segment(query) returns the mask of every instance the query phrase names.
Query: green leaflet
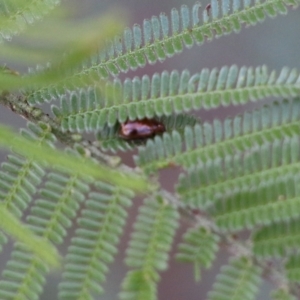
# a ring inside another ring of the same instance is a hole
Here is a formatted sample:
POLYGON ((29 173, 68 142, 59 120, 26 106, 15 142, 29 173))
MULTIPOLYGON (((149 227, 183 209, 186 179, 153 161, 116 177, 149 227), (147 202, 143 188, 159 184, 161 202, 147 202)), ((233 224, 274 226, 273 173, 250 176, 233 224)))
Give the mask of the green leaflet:
POLYGON ((106 124, 111 127, 118 122, 122 123, 127 119, 131 120, 167 116, 183 113, 203 108, 210 109, 220 106, 238 105, 261 100, 269 96, 297 96, 300 91, 300 78, 296 69, 283 68, 278 76, 275 71, 269 72, 265 66, 254 68, 243 67, 239 69, 234 64, 233 66, 210 70, 204 69, 199 73, 192 75, 186 70, 181 73, 177 71, 157 73, 150 78, 146 75, 141 78, 125 79, 122 84, 117 78, 112 85, 107 83, 108 91, 98 88, 91 88, 86 90, 80 89, 67 96, 60 96, 61 108, 55 108, 55 114, 60 119, 62 130, 71 132, 100 131, 106 124), (112 90, 116 91, 112 96, 112 90))
POLYGON ((219 227, 224 230, 240 230, 244 228, 252 228, 257 225, 262 224, 268 224, 281 220, 287 220, 299 216, 299 190, 298 186, 299 174, 298 166, 300 161, 299 151, 300 145, 298 138, 295 137, 290 139, 285 139, 283 143, 266 143, 256 148, 253 152, 246 155, 242 153, 238 155, 228 156, 223 159, 208 160, 206 163, 200 164, 197 167, 189 169, 186 174, 182 174, 177 190, 181 197, 184 205, 190 207, 203 209, 210 213, 219 227))
MULTIPOLYGON (((28 206, 32 200, 32 196, 36 193, 36 187, 40 184, 45 172, 41 167, 41 166, 32 160, 26 160, 25 158, 15 155, 8 155, 7 162, 2 163, 0 174, 0 193, 2 201, 1 204, 11 213, 18 218, 22 217, 23 212, 28 206)), ((28 139, 34 140, 39 143, 49 143, 50 146, 55 139, 55 138, 47 129, 43 124, 35 125, 31 123, 27 123, 28 130, 21 130, 22 136, 28 139)), ((4 244, 7 240, 3 234, 0 240, 0 245, 4 244)))
POLYGON ((135 299, 136 300, 157 300, 157 285, 156 283, 159 279, 158 274, 154 270, 150 270, 146 273, 142 270, 135 270, 133 271, 129 271, 126 276, 122 284, 122 288, 123 290, 120 294, 120 299, 125 300, 135 299))
POLYGON ((279 222, 277 223, 268 225, 256 230, 253 234, 253 253, 257 256, 262 258, 277 257, 282 257, 291 253, 294 249, 298 249, 300 244, 300 224, 299 219, 291 219, 293 220, 279 222))
MULTIPOLYGON (((300 198, 299 194, 300 146, 299 134, 300 104, 299 97, 291 101, 282 101, 223 121, 201 122, 184 114, 193 110, 211 109, 260 101, 268 97, 298 97, 300 90, 300 77, 297 70, 284 68, 277 74, 264 66, 253 68, 232 66, 209 70, 205 68, 196 74, 174 71, 122 80, 115 77, 122 73, 162 61, 192 46, 261 22, 268 16, 287 13, 288 9, 299 4, 299 0, 212 0, 202 11, 198 2, 190 9, 185 5, 171 11, 170 16, 161 14, 125 30, 120 36, 113 37, 118 28, 118 18, 109 16, 102 22, 84 22, 74 31, 61 26, 60 22, 30 28, 43 35, 48 25, 50 40, 46 37, 39 40, 42 45, 45 40, 55 47, 40 54, 39 49, 21 49, 13 43, 2 44, 1 52, 29 64, 41 54, 42 63, 23 77, 5 66, 0 68, 1 103, 17 113, 36 122, 47 120, 50 124, 27 125, 30 130, 23 131, 20 138, 11 131, 0 127, 0 144, 17 152, 4 163, 0 172, 0 190, 3 231, 18 239, 0 280, 0 300, 37 300, 42 293, 49 269, 47 261, 55 265, 56 251, 44 251, 49 243, 58 245, 65 241, 75 219, 78 223, 66 256, 58 297, 63 300, 90 300, 102 293, 109 266, 118 250, 117 245, 126 221, 126 207, 130 205, 135 191, 142 192, 149 197, 140 208, 124 261, 130 269, 124 278, 119 297, 123 299, 156 300, 161 271, 167 270, 171 247, 180 216, 192 226, 184 235, 177 257, 194 265, 196 279, 200 279, 200 268, 211 266, 219 246, 225 246, 233 256, 217 277, 207 300, 254 300, 262 275, 275 280, 277 290, 272 293, 274 300, 296 300, 296 286, 299 279, 299 238, 300 198), (167 132, 142 141, 125 141, 118 138, 122 122, 144 118, 156 119, 164 123, 167 132), (174 196, 159 190, 160 168, 174 167, 181 172, 174 196), (124 166, 118 161, 100 151, 130 150, 139 145, 139 154, 135 158, 137 168, 124 166), (58 107, 52 105, 53 119, 35 105, 53 100, 60 102, 58 107), (65 153, 54 149, 55 138, 53 134, 76 149, 65 153), (21 227, 18 220, 28 209, 27 226, 21 227), (96 134, 97 140, 93 143, 85 139, 85 132, 96 134), (51 64, 43 60, 49 53, 51 64), (105 81, 111 74, 115 79, 111 82, 105 81), (31 236, 29 228, 39 237, 31 236)), ((49 11, 60 0, 10 0, 0 0, 0 39, 8 39, 49 11)), ((0 231, 0 249, 7 238, 0 231)), ((30 34, 22 37, 30 44, 30 34)))
POLYGON ((134 231, 131 236, 125 262, 130 267, 134 269, 128 272, 122 284, 122 291, 119 298, 126 300, 133 299, 137 300, 152 299, 156 299, 156 286, 159 279, 158 271, 165 270, 167 267, 168 253, 170 249, 178 223, 178 219, 179 215, 176 209, 169 204, 161 196, 157 196, 145 200, 144 205, 140 207, 138 218, 134 226, 134 231))
POLYGON ((298 135, 300 103, 298 97, 292 101, 285 101, 264 107, 260 109, 245 113, 241 116, 237 116, 233 118, 228 118, 224 121, 214 120, 211 125, 210 123, 197 124, 192 127, 186 127, 182 137, 177 131, 173 131, 171 134, 167 133, 161 137, 157 136, 152 140, 148 140, 145 147, 139 147, 139 155, 135 157, 136 164, 148 173, 166 167, 170 164, 180 165, 186 168, 190 168, 207 161, 219 158, 222 159, 235 153, 240 153, 256 147, 262 143, 282 140, 286 137, 298 135))
MULTIPOLYGON (((210 10, 204 9, 200 12, 201 3, 197 2, 190 10, 186 5, 182 5, 180 10, 173 8, 169 17, 162 13, 158 17, 154 16, 143 21, 143 25, 134 25, 133 28, 126 28, 121 36, 115 38, 108 43, 105 51, 101 51, 96 55, 92 56, 89 63, 83 64, 82 68, 74 74, 74 77, 94 77, 97 79, 106 78, 110 75, 116 76, 121 72, 126 72, 130 69, 134 70, 140 67, 144 67, 148 63, 153 64, 158 61, 162 61, 178 53, 182 52, 185 47, 190 48, 194 43, 201 44, 206 40, 211 40, 215 37, 219 37, 234 32, 239 32, 243 25, 254 25, 265 20, 265 16, 275 17, 278 14, 286 14, 287 10, 286 6, 296 6, 299 2, 295 0, 280 1, 276 0, 257 2, 224 0, 220 2, 212 1, 210 10), (199 12, 202 17, 199 17, 199 12)), ((40 103, 44 101, 50 101, 52 98, 62 94, 60 90, 53 87, 40 90, 31 95, 30 103, 40 103)), ((221 86, 226 82, 220 81, 221 86)), ((218 97, 214 97, 218 103, 218 97)), ((229 80, 226 84, 230 84, 229 80)))
POLYGON ((260 285, 261 277, 261 272, 260 268, 256 267, 251 260, 245 257, 239 258, 234 258, 230 260, 229 264, 221 268, 221 273, 217 275, 216 281, 213 285, 213 289, 208 294, 208 300, 220 300, 218 299, 227 300, 254 300, 258 290, 258 286, 260 285))
POLYGON ((40 183, 44 175, 45 171, 37 164, 31 160, 27 160, 21 157, 14 155, 8 155, 8 161, 1 165, 2 169, 0 172, 0 191, 2 202, 15 216, 20 217, 25 209, 31 201, 31 196, 36 193, 36 188, 40 183))
POLYGON ((203 227, 197 228, 191 228, 184 234, 183 239, 183 243, 179 244, 178 248, 178 252, 176 256, 177 260, 188 263, 194 263, 195 280, 199 282, 201 278, 200 271, 200 267, 210 268, 216 256, 216 253, 218 249, 219 236, 218 236, 211 232, 207 229, 203 227))
MULTIPOLYGON (((67 232, 66 229, 72 225, 72 220, 75 216, 80 204, 85 198, 84 194, 89 191, 89 186, 76 173, 71 176, 57 173, 49 173, 46 180, 45 188, 40 190, 41 199, 36 200, 26 220, 29 227, 34 232, 41 237, 42 241, 47 243, 60 244, 63 242, 67 232)), ((45 259, 41 259, 37 256, 33 256, 31 252, 21 244, 16 244, 12 253, 12 257, 3 273, 4 280, 0 281, 0 295, 1 299, 11 299, 12 294, 17 299, 28 294, 30 299, 37 299, 42 290, 48 270, 45 259), (22 276, 19 275, 21 269, 22 276)), ((36 248, 42 248, 36 243, 36 248)))
POLYGON ((57 267, 60 265, 59 261, 59 257, 57 252, 55 248, 46 240, 42 238, 36 236, 15 217, 8 211, 4 204, 0 204, 0 227, 9 235, 13 237, 18 241, 24 243, 29 250, 35 254, 37 258, 42 259, 44 262, 52 267, 57 267))
MULTIPOLYGON (((257 186, 255 191, 251 191, 251 186, 247 189, 245 185, 240 190, 236 189, 231 197, 227 194, 224 198, 218 197, 216 205, 211 209, 213 217, 217 224, 222 230, 229 231, 241 230, 245 228, 253 228, 258 225, 262 225, 271 224, 278 221, 285 220, 289 220, 299 216, 300 197, 298 189, 299 174, 293 172, 286 174, 287 170, 283 168, 283 172, 278 168, 268 174, 264 172, 261 182, 257 182, 257 186)), ((250 177, 248 182, 251 182, 250 177)))
POLYGON ((92 299, 93 294, 101 294, 103 291, 101 284, 105 280, 108 269, 107 262, 112 262, 117 251, 116 244, 117 244, 126 220, 127 214, 125 207, 131 205, 130 198, 134 196, 130 191, 118 188, 101 183, 96 183, 97 192, 91 192, 88 197, 86 204, 81 216, 78 221, 80 228, 76 229, 75 237, 73 238, 66 257, 65 269, 63 273, 63 280, 60 286, 59 299, 73 299, 81 300, 92 299), (79 274, 75 270, 80 270, 79 274))
POLYGON ((300 145, 299 138, 296 136, 279 142, 270 143, 266 142, 247 154, 243 153, 227 156, 223 159, 216 159, 208 161, 188 170, 186 174, 181 175, 177 190, 182 200, 182 204, 187 207, 201 209, 209 213, 221 231, 236 231, 253 228, 259 225, 271 224, 283 220, 288 220, 299 217, 299 207, 300 203, 298 183, 300 175, 299 171, 300 157, 299 153, 300 145))
MULTIPOLYGON (((41 94, 41 90, 54 88, 64 93, 67 89, 71 89, 93 84, 95 84, 95 80, 93 74, 87 74, 80 77, 73 75, 80 65, 84 63, 86 59, 105 46, 105 40, 110 39, 120 32, 122 25, 120 16, 117 21, 111 21, 117 18, 111 14, 96 18, 90 19, 80 23, 71 22, 63 17, 62 11, 42 22, 39 27, 30 27, 31 30, 27 30, 23 37, 29 45, 32 40, 33 45, 38 39, 41 44, 45 43, 45 47, 40 49, 39 47, 31 49, 26 45, 22 48, 22 45, 6 44, 0 50, 1 55, 7 59, 13 59, 22 63, 42 61, 43 65, 39 65, 34 72, 31 68, 24 76, 18 76, 19 74, 4 67, 0 68, 0 79, 1 91, 9 91, 13 92, 18 89, 26 96, 26 101, 32 105, 45 102, 41 94), (78 28, 74 31, 75 23, 78 28), (100 31, 95 28, 104 28, 100 31), (19 51, 21 47, 23 51, 19 51), (58 30, 60 34, 57 35, 58 30)), ((97 86, 105 86, 104 80, 97 80, 97 86)), ((44 3, 44 1, 33 1, 36 3, 44 3)), ((22 19, 21 14, 18 18, 22 19)))

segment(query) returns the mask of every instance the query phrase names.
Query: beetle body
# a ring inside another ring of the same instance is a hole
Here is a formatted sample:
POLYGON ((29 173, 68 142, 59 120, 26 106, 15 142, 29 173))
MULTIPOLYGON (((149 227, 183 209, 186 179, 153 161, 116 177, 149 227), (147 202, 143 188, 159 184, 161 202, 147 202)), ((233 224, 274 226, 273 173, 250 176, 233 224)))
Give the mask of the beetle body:
POLYGON ((121 124, 121 126, 119 132, 119 136, 124 139, 129 140, 133 140, 144 139, 155 136, 156 134, 160 134, 164 132, 165 132, 165 126, 160 122, 154 119, 148 119, 144 118, 146 119, 132 121, 128 120, 125 123, 121 124))

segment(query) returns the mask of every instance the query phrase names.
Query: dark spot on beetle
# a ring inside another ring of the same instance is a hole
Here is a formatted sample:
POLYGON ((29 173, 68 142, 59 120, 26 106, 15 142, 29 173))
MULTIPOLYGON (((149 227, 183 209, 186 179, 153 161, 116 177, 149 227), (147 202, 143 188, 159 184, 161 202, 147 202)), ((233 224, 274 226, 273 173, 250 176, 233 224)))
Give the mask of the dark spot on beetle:
POLYGON ((154 119, 149 119, 145 118, 141 120, 132 120, 134 121, 128 120, 120 125, 121 126, 119 130, 119 135, 122 139, 129 140, 147 139, 148 138, 153 137, 158 134, 163 134, 161 133, 165 132, 165 128, 164 124, 154 119))

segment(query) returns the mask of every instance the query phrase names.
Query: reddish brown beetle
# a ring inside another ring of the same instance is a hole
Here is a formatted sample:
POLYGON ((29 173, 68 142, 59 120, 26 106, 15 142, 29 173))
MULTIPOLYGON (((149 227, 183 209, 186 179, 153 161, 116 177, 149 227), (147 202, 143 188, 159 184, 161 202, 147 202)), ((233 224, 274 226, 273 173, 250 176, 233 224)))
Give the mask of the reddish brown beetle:
POLYGON ((124 139, 129 140, 145 139, 156 135, 165 132, 165 126, 160 122, 154 119, 150 119, 144 118, 146 119, 132 121, 128 120, 125 123, 121 124, 121 126, 119 132, 119 136, 124 139))
POLYGON ((206 5, 205 9, 207 13, 208 16, 210 13, 211 8, 211 4, 210 3, 206 5))

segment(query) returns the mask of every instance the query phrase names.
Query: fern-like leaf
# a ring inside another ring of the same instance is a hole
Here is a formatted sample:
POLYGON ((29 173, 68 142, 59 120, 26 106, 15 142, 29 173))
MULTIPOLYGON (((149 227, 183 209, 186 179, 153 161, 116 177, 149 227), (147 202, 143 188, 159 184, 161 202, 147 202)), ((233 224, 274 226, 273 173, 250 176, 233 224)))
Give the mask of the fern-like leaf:
POLYGON ((78 221, 80 228, 78 228, 70 246, 66 258, 65 270, 63 274, 63 281, 60 285, 60 291, 59 295, 60 299, 71 299, 84 300, 93 299, 92 294, 98 294, 102 293, 101 283, 105 280, 105 276, 108 270, 107 263, 113 261, 114 255, 117 251, 116 246, 123 229, 127 214, 124 208, 132 203, 130 199, 133 195, 130 191, 114 187, 101 183, 97 183, 96 186, 102 192, 93 192, 89 195, 86 207, 78 221))
POLYGON ((31 201, 31 197, 36 191, 36 187, 40 184, 45 172, 40 166, 31 160, 27 160, 19 156, 13 155, 8 155, 8 161, 1 164, 2 170, 0 173, 1 199, 6 206, 15 216, 20 217, 22 213, 26 208, 31 201))
POLYGON ((158 271, 166 270, 167 266, 168 255, 178 223, 177 219, 179 215, 176 209, 166 202, 160 195, 152 199, 147 199, 142 207, 140 208, 138 217, 134 226, 135 230, 132 234, 131 241, 127 250, 126 265, 135 269, 127 273, 122 285, 122 291, 119 298, 126 300, 132 299, 139 300, 145 300, 156 299, 156 293, 157 289, 156 285, 159 279, 158 271))
POLYGON ((248 112, 242 115, 226 119, 223 123, 218 120, 214 120, 212 124, 207 123, 197 124, 193 127, 186 127, 183 137, 175 131, 170 134, 165 134, 161 137, 157 136, 154 140, 147 141, 146 147, 139 147, 139 155, 135 158, 136 164, 142 168, 147 172, 151 172, 169 165, 174 164, 189 168, 194 166, 204 161, 216 158, 222 158, 236 152, 249 151, 253 146, 262 144, 265 141, 273 141, 283 139, 291 135, 297 135, 299 118, 300 105, 299 98, 289 102, 275 103, 252 112, 248 112))
POLYGON ((243 257, 236 259, 231 259, 228 265, 222 267, 221 272, 217 277, 216 282, 214 283, 212 291, 208 293, 208 300, 250 300, 254 300, 261 280, 260 276, 261 272, 260 268, 256 267, 250 259, 243 257))
POLYGON ((17 218, 11 213, 6 209, 5 205, 0 204, 0 227, 5 233, 19 242, 23 243, 32 253, 41 259, 47 264, 52 267, 59 267, 60 263, 58 254, 56 249, 50 242, 39 237, 35 234, 27 227, 17 218))
MULTIPOLYGON (((254 25, 264 20, 266 14, 274 18, 278 13, 285 14, 287 10, 286 6, 299 4, 298 0, 289 0, 281 1, 275 0, 250 3, 252 1, 244 0, 233 1, 227 0, 220 1, 214 0, 210 3, 211 9, 203 9, 201 21, 199 14, 200 3, 198 1, 190 10, 186 5, 182 5, 180 10, 173 8, 171 12, 171 16, 169 19, 163 12, 159 17, 153 16, 151 20, 145 19, 142 26, 138 25, 134 25, 132 29, 128 28, 125 29, 122 37, 117 37, 108 43, 107 50, 102 52, 98 55, 91 58, 91 62, 84 65, 81 71, 74 75, 78 77, 91 74, 97 78, 107 78, 109 74, 116 76, 121 72, 125 72, 131 69, 135 70, 139 67, 143 67, 147 63, 154 64, 157 60, 164 61, 167 57, 171 57, 177 53, 182 52, 184 47, 192 47, 194 43, 201 44, 207 39, 208 40, 233 32, 238 32, 241 28, 243 24, 250 25, 254 25)), ((58 93, 53 87, 39 92, 42 96, 40 99, 50 100, 53 95, 58 93)), ((33 104, 35 99, 29 99, 33 104)))
POLYGON ((122 83, 116 79, 112 89, 116 90, 115 96, 111 96, 111 87, 108 95, 102 94, 92 89, 86 91, 80 90, 69 95, 60 97, 61 105, 60 109, 55 108, 56 115, 61 121, 61 126, 64 131, 78 132, 89 131, 98 131, 106 124, 113 127, 117 121, 121 123, 128 119, 133 120, 182 113, 195 109, 205 108, 209 109, 221 106, 244 104, 250 101, 257 101, 270 96, 298 96, 300 91, 300 78, 296 70, 283 69, 277 77, 275 70, 269 73, 265 66, 254 69, 243 67, 239 69, 235 66, 224 67, 219 70, 215 69, 211 70, 203 69, 201 73, 190 75, 188 71, 184 71, 180 74, 176 71, 169 73, 165 71, 161 74, 154 74, 151 79, 146 75, 141 78, 136 77, 132 80, 127 79, 122 83))
MULTIPOLYGON (((2 163, 0 174, 0 194, 3 205, 15 216, 19 218, 21 217, 23 212, 28 206, 32 200, 32 196, 36 193, 36 188, 41 182, 45 173, 42 167, 33 160, 27 160, 20 156, 13 154, 9 154, 7 162, 2 163)), ((49 131, 47 125, 40 123, 39 125, 35 125, 32 123, 27 123, 28 129, 21 130, 21 135, 31 140, 34 140, 42 144, 46 143, 51 145, 55 140, 54 136, 49 131)), ((0 232, 0 248, 6 241, 6 237, 0 232)))
POLYGON ((294 250, 299 248, 300 244, 300 225, 299 218, 295 220, 281 222, 262 227, 262 228, 257 230, 253 235, 253 251, 257 256, 262 257, 282 257, 289 254, 294 250))
POLYGON ((18 299, 38 299, 38 295, 42 292, 42 287, 45 282, 45 276, 49 270, 47 266, 43 261, 32 254, 24 245, 16 244, 11 256, 11 260, 7 263, 6 268, 2 273, 3 278, 0 282, 0 295, 1 299, 5 300, 18 299))
MULTIPOLYGON (((2 163, 1 180, 2 189, 1 194, 5 206, 10 209, 12 213, 18 217, 20 217, 22 213, 31 201, 31 196, 36 193, 36 188, 40 183, 45 173, 42 167, 32 160, 28 160, 16 155, 8 155, 8 162, 2 163)), ((54 135, 49 132, 49 128, 45 123, 34 124, 29 122, 27 125, 28 129, 21 129, 21 135, 29 140, 37 142, 37 144, 46 144, 52 147, 54 142, 56 141, 54 135)))
MULTIPOLYGON (((265 174, 263 176, 262 182, 258 182, 258 176, 248 177, 248 182, 257 182, 255 190, 250 187, 247 188, 244 186, 239 189, 235 189, 230 196, 228 192, 224 197, 216 196, 216 204, 211 211, 211 213, 217 225, 224 230, 240 230, 246 228, 252 228, 258 225, 262 225, 271 224, 283 220, 288 220, 300 216, 299 208, 300 206, 300 195, 297 187, 299 182, 300 174, 285 174, 285 168, 282 168, 283 172, 279 169, 270 170, 266 173, 272 173, 276 176, 265 174)), ((272 151, 271 156, 276 151, 272 151)))
MULTIPOLYGON (((45 188, 40 191, 42 198, 35 201, 30 214, 27 218, 27 223, 32 231, 44 239, 52 242, 55 244, 61 244, 66 234, 66 228, 70 227, 72 223, 72 218, 76 217, 76 212, 79 207, 79 203, 85 199, 84 194, 89 190, 89 186, 76 174, 70 177, 60 174, 54 173, 50 173, 47 178, 45 188)), ((3 272, 4 279, 0 281, 0 298, 3 299, 30 299, 37 299, 43 288, 44 278, 48 271, 47 265, 37 257, 32 255, 23 245, 17 245, 12 253, 12 259, 7 263, 7 267, 3 272)))
POLYGON ((266 143, 253 149, 248 155, 242 153, 230 156, 220 159, 209 160, 193 168, 188 170, 187 175, 180 175, 180 183, 177 190, 186 206, 208 210, 216 219, 218 225, 223 229, 236 230, 246 227, 251 228, 256 225, 261 224, 267 224, 276 221, 293 218, 299 216, 299 191, 297 187, 297 179, 300 175, 297 167, 300 161, 299 149, 300 143, 297 137, 289 139, 284 139, 282 142, 266 143), (286 157, 282 161, 281 157, 286 157))
POLYGON ((179 244, 178 254, 176 256, 177 259, 183 262, 188 262, 194 264, 195 278, 198 282, 200 279, 200 267, 210 268, 216 256, 216 253, 218 249, 218 245, 219 237, 208 230, 208 229, 201 227, 188 230, 183 237, 184 243, 179 244))

